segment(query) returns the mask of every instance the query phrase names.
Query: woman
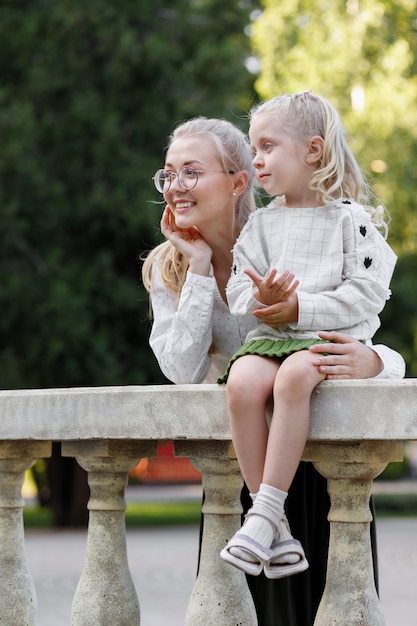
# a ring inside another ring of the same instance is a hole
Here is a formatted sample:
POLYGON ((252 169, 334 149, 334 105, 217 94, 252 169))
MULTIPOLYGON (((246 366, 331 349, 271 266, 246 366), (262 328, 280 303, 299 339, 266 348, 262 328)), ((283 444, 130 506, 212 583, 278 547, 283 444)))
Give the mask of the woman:
MULTIPOLYGON (((231 272, 233 244, 254 206, 252 154, 246 136, 233 125, 223 120, 196 118, 178 126, 170 137, 164 168, 155 174, 154 180, 167 205, 161 219, 161 230, 167 240, 150 253, 143 266, 143 281, 150 294, 154 320, 150 340, 151 347, 165 376, 175 383, 213 383, 224 371, 229 358, 238 349, 257 322, 253 317, 237 318, 230 314, 224 292, 231 272)), ((261 626, 305 626, 312 624, 324 588, 329 531, 327 517, 329 506, 326 482, 310 463, 301 463, 287 498, 287 515, 294 534, 303 544, 310 566, 308 571, 288 579, 268 580, 262 576, 248 579, 261 626)), ((326 344, 326 356, 321 355, 322 345, 310 349, 318 354, 314 365, 330 379, 379 377, 400 378, 404 375, 404 363, 402 357, 385 346, 368 347, 342 333, 323 333, 324 338, 337 343, 326 344)), ((257 316, 270 326, 279 326, 293 319, 292 278, 291 274, 282 276, 280 296, 284 301, 258 311, 257 316)), ((241 493, 244 512, 250 505, 246 489, 241 493)))

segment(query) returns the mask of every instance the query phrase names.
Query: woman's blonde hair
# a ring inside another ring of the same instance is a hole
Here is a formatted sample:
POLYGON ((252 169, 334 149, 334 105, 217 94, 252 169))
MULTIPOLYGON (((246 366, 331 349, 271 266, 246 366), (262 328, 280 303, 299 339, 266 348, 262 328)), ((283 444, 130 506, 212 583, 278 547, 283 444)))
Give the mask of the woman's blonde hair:
MULTIPOLYGON (((235 207, 234 222, 237 235, 248 219, 250 213, 255 209, 255 204, 253 188, 254 182, 254 169, 252 163, 253 156, 247 136, 236 126, 225 120, 204 117, 200 116, 187 121, 176 127, 168 140, 168 148, 179 138, 198 135, 211 141, 217 152, 225 172, 238 172, 244 170, 248 173, 249 178, 247 187, 235 200, 235 207)), ((146 258, 142 270, 142 278, 145 288, 150 292, 152 287, 152 268, 156 262, 161 272, 161 278, 166 287, 172 290, 179 296, 184 283, 188 266, 188 260, 167 240, 155 248, 146 258)))
POLYGON ((370 213, 376 225, 386 233, 387 225, 384 220, 384 211, 383 207, 374 208, 367 206, 373 199, 373 195, 365 178, 348 144, 345 131, 339 115, 335 108, 324 98, 309 91, 304 91, 294 94, 277 96, 254 107, 249 114, 250 121, 260 114, 270 114, 274 116, 276 121, 286 133, 301 141, 308 141, 315 136, 320 136, 324 141, 322 158, 318 168, 313 172, 309 187, 318 194, 320 201, 324 204, 344 199, 350 199, 363 204, 370 213))

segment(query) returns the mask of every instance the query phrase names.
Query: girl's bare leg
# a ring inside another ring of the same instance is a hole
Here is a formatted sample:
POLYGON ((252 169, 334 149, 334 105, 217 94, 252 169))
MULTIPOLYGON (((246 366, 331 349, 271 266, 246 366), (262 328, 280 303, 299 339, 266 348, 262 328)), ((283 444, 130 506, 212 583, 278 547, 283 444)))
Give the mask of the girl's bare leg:
MULTIPOLYGON (((267 447, 263 478, 263 483, 280 491, 287 492, 292 482, 303 453, 308 434, 311 396, 313 389, 326 377, 313 365, 314 355, 306 350, 290 355, 282 364, 274 383, 274 406, 267 447)), ((278 531, 271 546, 272 554, 270 561, 265 567, 265 575, 271 579, 303 571, 309 566, 301 545, 292 536, 287 522, 281 520, 278 526, 278 531)))
POLYGON ((233 441, 243 475, 252 493, 256 493, 259 488, 255 502, 243 527, 230 541, 221 553, 222 558, 250 574, 258 575, 263 568, 267 577, 278 578, 304 571, 308 566, 302 547, 292 536, 283 519, 285 498, 302 455, 308 433, 311 393, 315 386, 325 378, 313 365, 314 356, 306 350, 290 356, 279 366, 277 362, 271 360, 272 368, 268 363, 258 370, 262 378, 256 377, 254 386, 253 371, 258 362, 251 360, 235 368, 228 395, 233 441), (265 422, 266 390, 271 381, 273 377, 274 409, 269 434, 265 422), (260 479, 259 474, 263 465, 263 471, 260 479), (260 406, 262 397, 262 411, 260 406))
MULTIPOLYGON (((266 405, 271 396, 274 382, 279 366, 278 361, 264 357, 253 355, 246 355, 238 359, 231 368, 227 384, 227 395, 232 438, 242 474, 252 496, 258 492, 264 467, 268 436, 268 427, 266 419, 266 405)), ((258 574, 262 570, 264 558, 268 558, 268 551, 274 536, 274 523, 262 515, 250 514, 245 521, 244 528, 235 535, 221 553, 221 557, 249 573, 258 574)), ((273 501, 276 490, 270 489, 270 496, 273 501)), ((267 506, 271 507, 269 497, 267 506)))
POLYGON ((279 367, 279 362, 272 359, 255 355, 247 355, 237 359, 230 369, 227 385, 227 396, 232 439, 243 477, 251 493, 257 493, 263 476, 268 438, 268 427, 266 419, 266 405, 272 393, 274 383, 279 367))
POLYGON ((274 385, 274 409, 269 434, 262 482, 281 490, 288 491, 302 456, 308 434, 310 413, 310 403, 312 391, 326 376, 320 373, 313 364, 316 356, 307 351, 300 351, 289 356, 282 364, 276 377, 274 385))

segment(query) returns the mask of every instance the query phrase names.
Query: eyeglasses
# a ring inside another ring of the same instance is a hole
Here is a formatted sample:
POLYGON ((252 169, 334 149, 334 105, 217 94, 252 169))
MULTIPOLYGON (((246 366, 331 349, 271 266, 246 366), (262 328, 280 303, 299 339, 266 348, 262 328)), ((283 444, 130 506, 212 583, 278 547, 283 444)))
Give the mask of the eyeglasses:
MULTIPOLYGON (((200 172, 201 173, 226 173, 223 171, 211 171, 199 170, 193 167, 188 166, 184 166, 177 172, 169 170, 161 169, 156 172, 153 179, 156 189, 161 193, 167 193, 176 177, 181 187, 186 190, 191 190, 195 188, 198 182, 200 172)), ((233 174, 233 171, 229 171, 228 173, 233 174)))

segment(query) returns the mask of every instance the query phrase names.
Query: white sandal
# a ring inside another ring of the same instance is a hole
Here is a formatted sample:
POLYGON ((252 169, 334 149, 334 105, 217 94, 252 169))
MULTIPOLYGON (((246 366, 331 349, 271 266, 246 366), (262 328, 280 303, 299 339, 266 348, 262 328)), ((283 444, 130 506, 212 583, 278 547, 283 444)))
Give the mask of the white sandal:
POLYGON ((296 574, 306 570, 309 566, 302 546, 300 542, 292 537, 285 515, 279 525, 278 534, 271 546, 271 558, 264 565, 264 572, 266 577, 272 579, 282 578, 296 574), (290 554, 299 558, 294 562, 289 562, 284 558, 290 554))

